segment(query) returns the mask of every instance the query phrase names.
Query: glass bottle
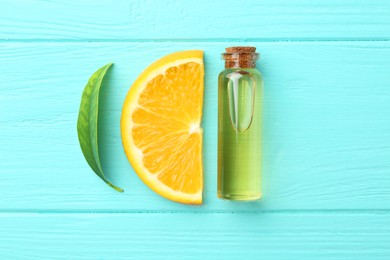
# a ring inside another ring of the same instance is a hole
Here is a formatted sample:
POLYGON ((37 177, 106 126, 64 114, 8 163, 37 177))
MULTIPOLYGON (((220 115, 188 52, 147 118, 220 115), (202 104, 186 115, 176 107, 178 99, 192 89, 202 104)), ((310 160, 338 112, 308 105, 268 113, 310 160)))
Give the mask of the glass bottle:
POLYGON ((222 57, 225 61, 225 69, 219 74, 218 85, 218 197, 223 199, 247 201, 257 200, 261 198, 262 194, 261 190, 262 124, 262 114, 263 82, 261 73, 255 67, 257 58, 259 57, 255 47, 243 47, 239 46, 235 47, 226 48, 226 53, 222 53, 222 57))

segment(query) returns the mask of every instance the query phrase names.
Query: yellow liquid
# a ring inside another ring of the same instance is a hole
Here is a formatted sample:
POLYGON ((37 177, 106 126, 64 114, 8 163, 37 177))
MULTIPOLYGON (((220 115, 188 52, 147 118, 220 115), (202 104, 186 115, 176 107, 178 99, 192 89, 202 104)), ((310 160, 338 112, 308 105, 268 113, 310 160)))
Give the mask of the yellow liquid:
POLYGON ((262 114, 263 82, 262 77, 259 71, 253 68, 244 69, 230 68, 220 73, 219 78, 218 101, 218 197, 223 199, 248 201, 260 199, 262 195, 261 188, 262 148, 262 114))

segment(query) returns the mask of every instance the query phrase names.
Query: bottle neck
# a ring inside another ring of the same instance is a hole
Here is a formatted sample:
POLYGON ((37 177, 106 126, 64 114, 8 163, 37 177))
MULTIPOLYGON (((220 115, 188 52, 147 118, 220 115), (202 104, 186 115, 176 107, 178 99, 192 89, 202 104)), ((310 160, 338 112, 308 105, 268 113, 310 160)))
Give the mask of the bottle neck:
POLYGON ((256 64, 256 60, 258 59, 259 55, 259 54, 255 52, 256 48, 254 47, 242 46, 235 46, 237 47, 232 47, 226 48, 226 52, 222 53, 222 57, 225 61, 225 68, 255 68, 256 64))
POLYGON ((246 59, 239 58, 235 59, 225 59, 225 67, 226 69, 231 68, 255 68, 256 66, 256 60, 254 59, 246 59))

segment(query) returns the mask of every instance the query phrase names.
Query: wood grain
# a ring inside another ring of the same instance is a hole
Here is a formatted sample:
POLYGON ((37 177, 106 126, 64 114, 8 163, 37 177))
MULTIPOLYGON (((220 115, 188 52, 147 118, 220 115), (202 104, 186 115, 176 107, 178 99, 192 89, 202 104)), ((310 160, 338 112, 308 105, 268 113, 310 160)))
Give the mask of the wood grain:
POLYGON ((0 253, 4 259, 40 259, 44 256, 50 256, 50 259, 212 259, 341 259, 387 259, 390 252, 390 219, 389 214, 256 214, 59 214, 0 214, 0 229, 3 234, 0 238, 0 253))
POLYGON ((390 41, 390 2, 383 0, 304 0, 222 1, 84 0, 18 1, 0 0, 0 259, 150 259, 359 259, 390 259, 390 41), (203 49, 205 53, 206 78, 203 126, 204 131, 205 200, 201 207, 190 207, 165 200, 152 192, 138 179, 124 155, 120 140, 119 123, 122 103, 130 85, 144 68, 154 60, 171 52, 186 49, 203 49), (216 194, 217 74, 224 67, 219 55, 225 47, 234 45, 256 45, 262 54, 259 68, 265 77, 263 201, 255 203, 235 203, 218 200, 216 194), (96 177, 83 158, 77 139, 76 123, 82 90, 90 75, 98 68, 111 61, 115 63, 101 91, 100 141, 103 169, 110 179, 125 189, 123 194, 116 193, 96 177))
POLYGON ((345 40, 368 39, 390 39, 390 9, 387 1, 379 0, 346 0, 342 1, 334 0, 320 1, 300 0, 296 1, 280 0, 250 1, 244 4, 240 1, 179 1, 175 0, 161 1, 129 1, 125 0, 113 1, 94 0, 82 1, 26 1, 3 0, 0 10, 0 40, 68 40, 72 41, 83 40, 95 40, 99 41, 144 39, 153 40, 186 40, 201 39, 206 41, 218 39, 222 41, 261 39, 274 40, 318 40, 341 39, 345 40))
POLYGON ((2 212, 15 211, 95 211, 104 212, 123 211, 127 212, 162 211, 221 212, 292 210, 360 210, 369 209, 386 210, 390 208, 390 121, 388 115, 390 107, 390 62, 390 42, 249 42, 248 44, 257 46, 263 54, 259 66, 265 79, 264 174, 264 198, 261 202, 245 204, 221 201, 216 198, 216 159, 217 75, 224 65, 218 57, 226 42, 130 43, 0 43, 0 56, 3 63, 0 93, 0 171, 1 208, 2 212), (120 138, 119 121, 122 104, 128 88, 145 66, 157 58, 173 51, 196 48, 205 50, 206 79, 203 127, 205 131, 204 152, 205 180, 205 204, 201 207, 189 207, 168 201, 156 195, 145 186, 134 173, 123 152, 120 138), (101 116, 101 145, 103 168, 110 179, 125 189, 125 194, 120 194, 110 189, 94 175, 84 160, 77 140, 76 121, 82 90, 88 78, 96 69, 110 61, 116 62, 107 76, 107 86, 102 89, 101 116))

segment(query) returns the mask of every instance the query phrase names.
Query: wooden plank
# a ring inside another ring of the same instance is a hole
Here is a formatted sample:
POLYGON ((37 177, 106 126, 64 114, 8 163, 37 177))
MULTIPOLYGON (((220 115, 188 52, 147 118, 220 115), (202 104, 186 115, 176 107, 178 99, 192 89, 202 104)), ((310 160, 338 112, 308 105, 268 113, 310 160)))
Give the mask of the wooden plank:
POLYGON ((43 257, 53 259, 105 259, 113 257, 123 259, 260 259, 388 259, 390 252, 390 218, 388 214, 308 214, 138 214, 1 214, 0 219, 0 256, 4 259, 39 259, 43 257))
POLYGON ((390 209, 390 121, 388 115, 390 107, 390 62, 390 42, 335 42, 285 43, 249 42, 263 53, 259 66, 265 77, 264 176, 264 199, 257 203, 232 203, 216 199, 217 75, 224 65, 218 57, 226 43, 160 43, 0 43, 0 58, 6 66, 2 66, 0 94, 0 187, 1 193, 0 208, 4 211, 35 211, 58 210, 93 211, 139 211, 143 210, 162 211, 237 211, 343 209, 390 209), (157 58, 173 51, 193 48, 204 49, 206 66, 205 101, 203 124, 204 131, 205 200, 203 207, 189 207, 168 201, 151 192, 135 175, 122 150, 119 128, 119 120, 123 101, 131 83, 145 66, 157 58), (94 175, 85 162, 79 147, 76 130, 76 122, 82 90, 89 76, 98 68, 111 61, 117 62, 108 76, 108 86, 102 89, 101 146, 103 167, 113 182, 126 189, 124 195, 113 191, 94 175))
POLYGON ((113 2, 100 0, 76 1, 18 1, 6 0, 2 2, 0 13, 0 40, 105 40, 168 39, 185 40, 200 39, 205 41, 219 39, 225 41, 253 39, 277 40, 294 39, 302 40, 323 39, 390 39, 390 2, 383 0, 348 0, 344 1, 332 0, 322 1, 300 0, 296 1, 280 0, 250 1, 243 5, 240 1, 223 2, 203 0, 199 1, 179 1, 175 0, 161 1, 131 1, 121 0, 113 2))

